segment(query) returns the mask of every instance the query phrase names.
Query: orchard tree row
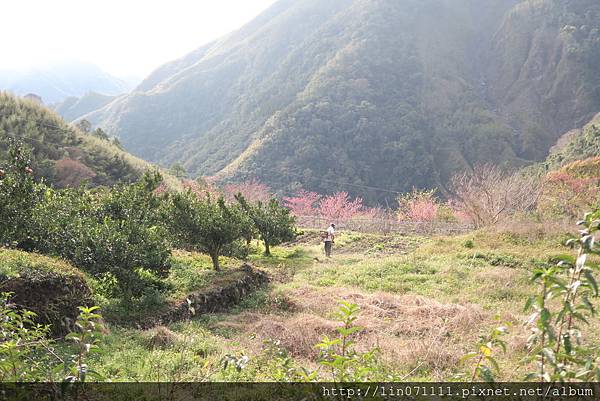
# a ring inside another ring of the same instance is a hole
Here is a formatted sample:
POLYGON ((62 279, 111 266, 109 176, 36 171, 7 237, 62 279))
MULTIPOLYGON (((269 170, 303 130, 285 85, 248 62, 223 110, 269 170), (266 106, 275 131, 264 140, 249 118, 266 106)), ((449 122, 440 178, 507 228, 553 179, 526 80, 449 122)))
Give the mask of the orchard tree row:
POLYGON ((61 257, 95 277, 108 273, 116 277, 123 291, 137 293, 142 290, 139 278, 142 270, 161 276, 168 275, 171 250, 176 247, 210 254, 215 269, 219 271, 219 256, 228 253, 237 244, 249 244, 252 239, 262 239, 267 256, 271 246, 295 238, 295 218, 274 198, 263 201, 248 201, 240 194, 232 200, 227 200, 221 195, 187 188, 183 193, 164 190, 160 173, 147 173, 136 183, 109 187, 57 189, 35 179, 30 163, 30 153, 22 144, 15 141, 10 146, 8 163, 0 169, 0 246, 16 248, 61 257))

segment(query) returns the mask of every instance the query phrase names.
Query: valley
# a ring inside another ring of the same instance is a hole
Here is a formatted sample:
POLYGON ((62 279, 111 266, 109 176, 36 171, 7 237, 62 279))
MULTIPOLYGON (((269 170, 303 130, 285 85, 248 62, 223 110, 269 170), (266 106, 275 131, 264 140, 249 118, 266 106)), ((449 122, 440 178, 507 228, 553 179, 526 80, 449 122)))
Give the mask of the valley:
MULTIPOLYGON (((282 387, 297 399, 318 399, 301 392, 322 383, 439 383, 493 386, 497 383, 580 384, 600 387, 600 318, 598 314, 600 254, 600 2, 593 0, 284 0, 242 2, 263 11, 252 18, 243 7, 210 2, 114 6, 99 29, 86 1, 73 8, 56 0, 55 21, 73 12, 73 25, 91 21, 77 32, 85 45, 74 53, 113 65, 150 72, 146 60, 169 60, 137 83, 124 81, 88 62, 75 62, 44 70, 39 62, 16 72, 0 71, 0 394, 28 400, 38 383, 44 395, 86 397, 85 384, 98 399, 129 399, 139 391, 158 390, 157 399, 178 400, 174 385, 165 399, 163 384, 181 384, 185 391, 209 389, 203 398, 270 399, 282 387), (270 384, 274 393, 247 395, 242 384, 270 384), (195 49, 174 60, 171 55, 193 36, 195 49), (108 40, 126 27, 134 42, 108 40), (247 22, 223 36, 223 25, 235 20, 247 22), (191 14, 173 19, 171 12, 179 7, 191 14), (124 392, 115 398, 100 383, 124 392)), ((47 39, 33 28, 16 36, 17 50, 41 53, 60 32, 46 28, 47 39)))

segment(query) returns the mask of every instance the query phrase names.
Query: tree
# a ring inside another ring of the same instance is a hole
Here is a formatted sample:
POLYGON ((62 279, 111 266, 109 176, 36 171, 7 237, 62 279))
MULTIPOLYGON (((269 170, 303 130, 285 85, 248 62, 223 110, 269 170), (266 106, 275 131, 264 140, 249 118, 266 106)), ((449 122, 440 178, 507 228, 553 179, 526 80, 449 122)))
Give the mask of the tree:
POLYGON ((439 207, 438 202, 435 197, 435 190, 424 191, 413 189, 413 191, 407 194, 400 195, 397 199, 399 205, 398 212, 398 220, 407 220, 417 222, 430 222, 436 219, 439 207))
POLYGON ((35 250, 45 254, 59 256, 72 262, 81 269, 94 276, 109 273, 116 277, 120 287, 129 294, 140 293, 144 284, 136 270, 141 267, 159 275, 167 274, 169 266, 170 245, 166 231, 161 222, 159 212, 163 199, 156 195, 155 191, 163 179, 159 174, 147 172, 138 183, 88 190, 81 188, 60 189, 46 188, 42 199, 30 213, 31 237, 35 250))
POLYGON ((259 201, 254 203, 249 203, 241 194, 237 194, 235 198, 239 203, 242 208, 247 214, 258 232, 265 246, 265 256, 270 256, 270 246, 277 245, 285 241, 290 241, 296 237, 295 222, 295 217, 291 215, 290 210, 280 205, 277 199, 273 198, 266 202, 259 201))
POLYGON ((319 212, 321 216, 333 221, 342 221, 347 220, 360 214, 360 213, 363 208, 363 202, 361 198, 358 198, 351 200, 347 192, 338 192, 322 199, 319 203, 319 212))
POLYGON ((284 198, 284 205, 291 210, 291 211, 296 217, 307 216, 313 216, 318 214, 317 204, 321 198, 321 196, 315 192, 311 192, 303 190, 299 190, 293 197, 288 197, 284 198))
POLYGON ((173 163, 169 169, 169 173, 178 178, 183 178, 187 177, 188 174, 185 168, 179 163, 173 163))
POLYGON ((210 195, 203 199, 200 198, 190 190, 170 195, 167 211, 166 221, 170 228, 172 234, 179 245, 187 249, 192 249, 207 253, 211 258, 215 270, 220 271, 219 257, 225 247, 242 238, 244 227, 244 219, 238 208, 226 205, 222 197, 214 200, 210 195))
POLYGON ((546 176, 546 181, 538 206, 538 211, 551 217, 566 216, 570 218, 574 218, 584 211, 598 207, 600 204, 600 157, 596 157, 577 161, 563 167, 559 170, 549 172, 546 176))
POLYGON ((458 211, 467 215, 476 228, 497 223, 502 219, 515 213, 530 210, 537 204, 543 185, 541 178, 531 175, 525 175, 518 172, 506 172, 494 165, 481 165, 475 167, 472 171, 463 173, 456 176, 451 180, 450 191, 454 199, 454 204, 458 211))
POLYGON ((211 183, 207 181, 202 177, 199 177, 195 180, 188 180, 186 179, 182 180, 182 185, 184 189, 193 193, 200 199, 210 197, 218 199, 222 195, 219 190, 214 187, 211 183))
POLYGON ((92 127, 91 123, 87 120, 86 119, 82 119, 75 124, 76 128, 85 133, 90 133, 92 127))
POLYGON ((24 148, 22 143, 9 139, 9 163, 5 170, 0 170, 0 244, 4 245, 8 244, 27 249, 31 248, 30 239, 30 216, 33 209, 41 200, 43 192, 42 186, 34 183, 33 172, 30 166, 30 151, 24 148))
POLYGON ((255 179, 235 184, 229 184, 224 187, 223 190, 225 197, 228 202, 232 202, 235 200, 235 196, 239 193, 249 202, 258 202, 256 201, 268 202, 271 197, 271 193, 269 187, 255 179))
MULTIPOLYGON (((96 128, 92 133, 92 135, 102 140, 109 141, 110 139, 108 135, 100 128, 96 128)), ((84 121, 86 120, 81 120, 84 121)))
POLYGON ((117 137, 113 137, 111 141, 112 144, 116 147, 121 150, 125 150, 124 149, 120 141, 117 137))

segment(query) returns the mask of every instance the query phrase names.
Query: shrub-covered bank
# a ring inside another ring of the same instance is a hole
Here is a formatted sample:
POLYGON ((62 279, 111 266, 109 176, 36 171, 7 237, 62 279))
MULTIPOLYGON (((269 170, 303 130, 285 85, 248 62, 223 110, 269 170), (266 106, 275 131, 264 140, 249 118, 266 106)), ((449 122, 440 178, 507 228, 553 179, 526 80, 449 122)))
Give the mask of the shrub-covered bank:
POLYGON ((286 208, 280 206, 277 200, 248 202, 240 195, 232 202, 226 202, 223 197, 191 190, 180 193, 163 190, 162 179, 158 173, 147 173, 136 183, 111 187, 56 189, 34 179, 28 150, 20 143, 13 141, 9 150, 10 161, 0 174, 0 245, 64 258, 94 277, 103 281, 115 281, 123 292, 132 296, 141 293, 146 285, 157 278, 168 274, 172 247, 202 251, 211 256, 214 269, 219 270, 219 256, 247 251, 247 247, 253 238, 261 238, 268 253, 269 247, 295 237, 294 219, 286 208))

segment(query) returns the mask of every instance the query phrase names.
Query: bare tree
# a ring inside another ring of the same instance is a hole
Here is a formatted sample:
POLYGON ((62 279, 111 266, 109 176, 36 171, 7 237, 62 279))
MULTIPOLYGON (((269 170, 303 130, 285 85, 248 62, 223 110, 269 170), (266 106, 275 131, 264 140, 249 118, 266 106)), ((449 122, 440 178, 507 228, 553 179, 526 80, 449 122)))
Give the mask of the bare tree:
POLYGON ((538 176, 524 174, 520 172, 507 172, 494 165, 478 165, 473 170, 457 175, 451 180, 450 191, 454 199, 455 207, 469 218, 476 228, 495 224, 514 213, 527 211, 534 208, 539 198, 543 185, 543 180, 538 176))

